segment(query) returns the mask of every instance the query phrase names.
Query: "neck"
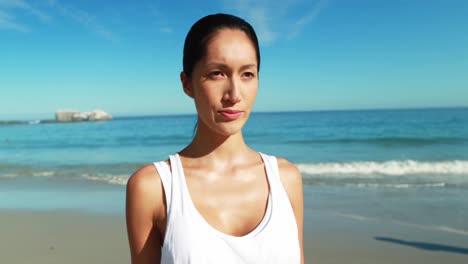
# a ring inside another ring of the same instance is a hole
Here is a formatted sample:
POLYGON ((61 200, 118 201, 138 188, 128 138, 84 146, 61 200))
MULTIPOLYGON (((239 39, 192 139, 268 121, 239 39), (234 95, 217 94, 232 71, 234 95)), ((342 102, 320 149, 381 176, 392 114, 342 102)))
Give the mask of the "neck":
POLYGON ((193 141, 179 153, 183 155, 192 158, 200 158, 204 159, 208 162, 234 162, 245 155, 250 149, 245 143, 243 138, 242 131, 232 135, 228 136, 217 134, 207 128, 200 121, 193 141))

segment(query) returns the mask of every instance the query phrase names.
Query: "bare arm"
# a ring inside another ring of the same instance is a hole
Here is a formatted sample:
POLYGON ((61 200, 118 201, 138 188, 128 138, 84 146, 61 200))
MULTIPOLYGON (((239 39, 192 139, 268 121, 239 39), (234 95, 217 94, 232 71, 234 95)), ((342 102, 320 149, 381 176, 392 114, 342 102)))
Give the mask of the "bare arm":
POLYGON ((156 170, 152 165, 148 165, 135 172, 130 178, 127 184, 126 197, 126 218, 127 228, 132 264, 160 263, 161 255, 161 246, 163 241, 158 224, 162 222, 165 218, 165 211, 163 190, 159 175, 156 170))
POLYGON ((302 177, 297 167, 288 161, 284 159, 279 158, 278 162, 280 173, 280 177, 283 185, 287 193, 293 209, 298 227, 299 241, 300 245, 301 257, 301 263, 304 263, 303 231, 303 192, 302 177))

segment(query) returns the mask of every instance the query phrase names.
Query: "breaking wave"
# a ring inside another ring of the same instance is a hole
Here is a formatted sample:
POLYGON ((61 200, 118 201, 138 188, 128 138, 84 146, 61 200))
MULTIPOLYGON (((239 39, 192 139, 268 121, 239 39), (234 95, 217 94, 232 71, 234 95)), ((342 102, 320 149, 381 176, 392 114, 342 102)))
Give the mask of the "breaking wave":
POLYGON ((303 173, 311 175, 354 175, 374 177, 376 175, 387 175, 398 176, 416 174, 423 174, 454 175, 464 174, 468 175, 468 161, 453 161, 431 162, 424 162, 409 160, 404 161, 364 162, 327 163, 320 163, 298 164, 299 170, 303 173))

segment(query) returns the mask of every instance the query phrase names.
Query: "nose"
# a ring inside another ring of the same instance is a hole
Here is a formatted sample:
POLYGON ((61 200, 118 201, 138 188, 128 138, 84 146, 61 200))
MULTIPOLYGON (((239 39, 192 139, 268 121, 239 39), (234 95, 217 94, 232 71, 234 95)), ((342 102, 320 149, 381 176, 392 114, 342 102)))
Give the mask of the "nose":
POLYGON ((226 92, 224 96, 224 100, 228 101, 234 104, 238 103, 242 100, 240 91, 241 89, 241 85, 239 80, 236 80, 236 78, 231 78, 231 79, 228 85, 226 92))

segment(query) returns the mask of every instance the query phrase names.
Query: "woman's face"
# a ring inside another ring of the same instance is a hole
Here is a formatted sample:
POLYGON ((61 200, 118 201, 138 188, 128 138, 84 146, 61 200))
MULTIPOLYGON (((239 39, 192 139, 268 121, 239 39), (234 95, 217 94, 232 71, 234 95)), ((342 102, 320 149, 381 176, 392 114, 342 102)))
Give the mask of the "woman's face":
POLYGON ((182 73, 182 80, 185 92, 194 99, 199 118, 199 126, 205 126, 210 130, 218 134, 226 136, 232 135, 240 131, 250 115, 251 110, 257 94, 258 86, 258 79, 256 50, 250 39, 243 31, 235 29, 222 29, 215 34, 208 43, 206 49, 206 55, 195 66, 191 78, 187 78, 182 73))

